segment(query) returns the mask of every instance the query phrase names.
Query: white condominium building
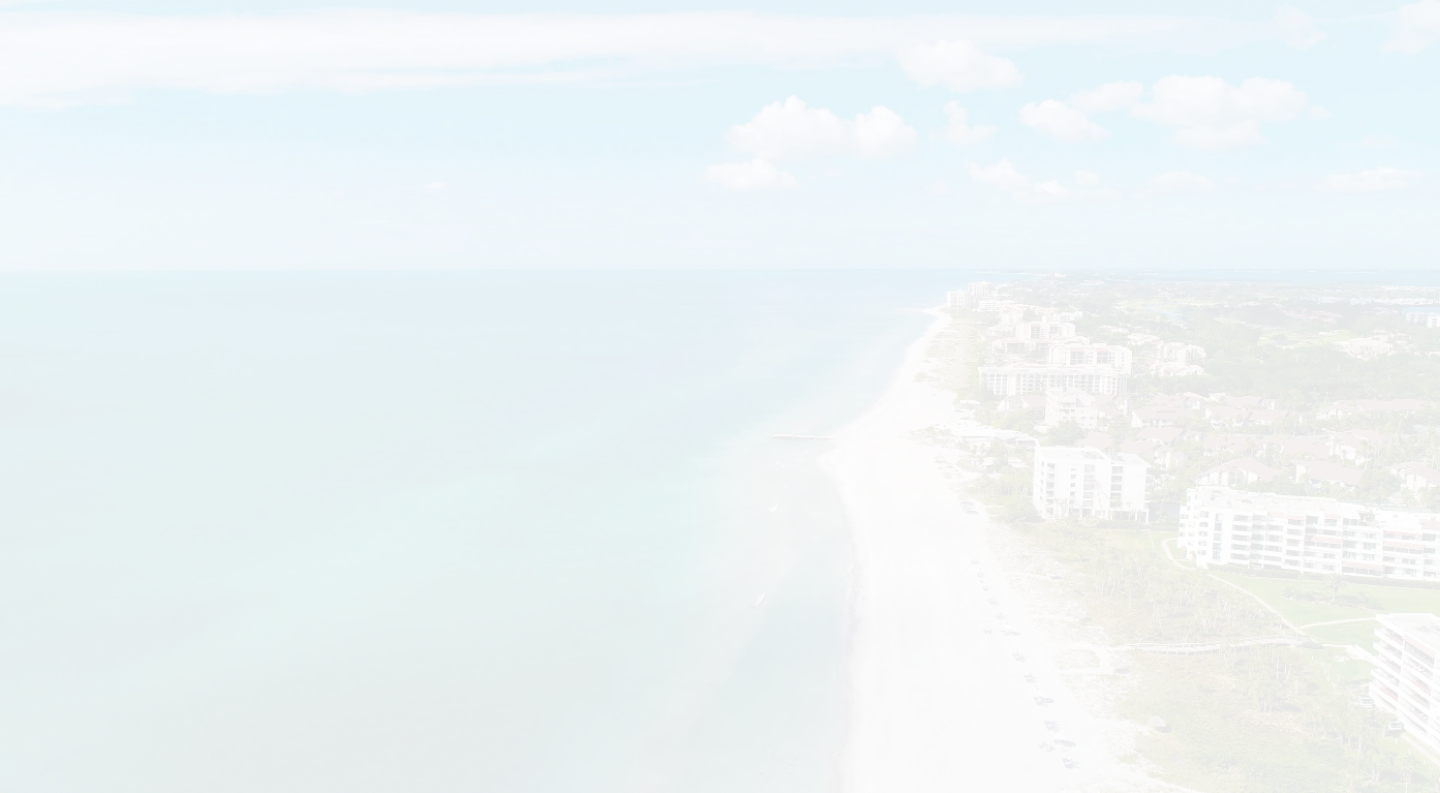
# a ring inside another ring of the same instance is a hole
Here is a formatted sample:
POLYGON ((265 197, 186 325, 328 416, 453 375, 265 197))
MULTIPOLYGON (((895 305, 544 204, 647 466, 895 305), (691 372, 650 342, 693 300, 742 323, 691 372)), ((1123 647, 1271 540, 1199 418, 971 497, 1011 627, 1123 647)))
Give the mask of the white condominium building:
POLYGON ((1372 668, 1371 696, 1377 706, 1395 715, 1404 725, 1406 732, 1431 751, 1440 754, 1440 685, 1440 669, 1435 661, 1440 655, 1440 617, 1426 613, 1413 614, 1383 614, 1378 616, 1374 648, 1378 663, 1372 668))
POLYGON ((1011 364, 1006 366, 980 367, 980 378, 983 386, 990 395, 999 397, 1029 394, 1039 394, 1051 389, 1075 389, 1094 394, 1107 394, 1113 396, 1124 396, 1127 392, 1128 376, 1109 367, 1033 364, 1011 364))
POLYGON ((999 366, 981 366, 979 373, 982 384, 988 393, 994 396, 1006 396, 1046 392, 1051 388, 1080 390, 1092 394, 1125 395, 1133 363, 1131 350, 1121 346, 1097 344, 1066 343, 1053 345, 1047 351, 1047 362, 1043 364, 1010 364, 999 366))
POLYGON ((1047 362, 1052 365, 1067 366, 1092 366, 1109 369, 1116 372, 1128 375, 1132 373, 1133 365, 1133 353, 1129 348, 1117 345, 1078 343, 1068 343, 1049 347, 1047 354, 1047 362))
POLYGON ((1180 518, 1179 544, 1199 566, 1222 565, 1411 579, 1435 579, 1440 576, 1440 540, 1440 515, 1385 511, 1328 498, 1259 493, 1214 486, 1190 487, 1180 518))
POLYGON ((1148 520, 1146 480, 1149 465, 1134 454, 1107 454, 1096 449, 1081 447, 1041 447, 1035 450, 1032 493, 1034 508, 1044 518, 1085 517, 1148 520))

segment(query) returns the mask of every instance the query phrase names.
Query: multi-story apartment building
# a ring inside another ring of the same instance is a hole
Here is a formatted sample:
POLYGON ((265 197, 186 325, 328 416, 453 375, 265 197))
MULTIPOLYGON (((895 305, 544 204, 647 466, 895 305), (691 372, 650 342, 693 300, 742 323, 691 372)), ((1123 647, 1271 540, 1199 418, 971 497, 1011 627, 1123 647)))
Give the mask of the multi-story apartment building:
POLYGON ((952 308, 965 309, 971 307, 971 294, 965 289, 956 289, 956 291, 945 293, 945 308, 952 308))
POLYGON ((1133 363, 1133 353, 1129 348, 1117 345, 1095 344, 1084 342, 1076 342, 1051 346, 1047 353, 1047 363, 1060 366, 1095 366, 1105 368, 1128 375, 1132 373, 1133 363))
POLYGON ((1200 566, 1223 565, 1420 580, 1440 578, 1440 515, 1380 510, 1331 498, 1260 493, 1215 486, 1190 487, 1180 518, 1179 544, 1200 566))
POLYGON ((1114 406, 1102 411, 1103 402, 1091 394, 1069 389, 1051 389, 1045 392, 1045 424, 1055 426, 1062 422, 1073 422, 1085 429, 1096 429, 1102 421, 1121 414, 1114 406))
POLYGON ((1040 447, 1035 450, 1032 495, 1034 508, 1043 518, 1084 517, 1148 520, 1147 481, 1148 464, 1135 454, 1107 454, 1096 449, 1083 447, 1040 447))
POLYGON ((1047 362, 1043 364, 1013 364, 980 367, 980 379, 987 392, 995 396, 1042 393, 1050 389, 1076 389, 1092 394, 1125 395, 1133 363, 1132 353, 1128 348, 1112 345, 1069 343, 1050 346, 1047 352, 1047 362))
POLYGON ((1026 321, 1018 322, 1011 326, 1012 334, 995 340, 991 345, 1005 353, 1017 354, 1039 349, 1047 349, 1053 344, 1073 341, 1077 340, 1075 325, 1070 322, 1062 322, 1048 317, 1037 321, 1026 321))
POLYGON ((1042 393, 1050 389, 1078 389, 1094 394, 1106 394, 1114 396, 1125 396, 1128 390, 1128 376, 1107 367, 1083 366, 1063 366, 1043 364, 1011 364, 1003 366, 980 367, 980 379, 987 393, 997 397, 1042 393))
POLYGON ((1407 733, 1432 752, 1440 753, 1440 667, 1436 666, 1440 653, 1440 617, 1426 613, 1414 614, 1382 614, 1377 617, 1374 648, 1377 661, 1372 670, 1372 681, 1369 686, 1370 695, 1377 706, 1395 715, 1404 726, 1407 733))

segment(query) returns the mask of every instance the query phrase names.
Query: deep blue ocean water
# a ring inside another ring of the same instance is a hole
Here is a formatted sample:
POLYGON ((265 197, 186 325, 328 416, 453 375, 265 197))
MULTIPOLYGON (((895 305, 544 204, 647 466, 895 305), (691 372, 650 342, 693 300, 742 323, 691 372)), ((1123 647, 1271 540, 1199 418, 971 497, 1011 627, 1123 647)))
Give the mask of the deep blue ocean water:
POLYGON ((970 276, 956 272, 637 272, 305 273, 4 276, 0 286, 0 789, 22 791, 267 791, 803 791, 832 789, 843 729, 849 547, 839 502, 813 462, 824 443, 771 440, 771 433, 827 433, 867 409, 929 318, 903 309, 935 305, 970 276))

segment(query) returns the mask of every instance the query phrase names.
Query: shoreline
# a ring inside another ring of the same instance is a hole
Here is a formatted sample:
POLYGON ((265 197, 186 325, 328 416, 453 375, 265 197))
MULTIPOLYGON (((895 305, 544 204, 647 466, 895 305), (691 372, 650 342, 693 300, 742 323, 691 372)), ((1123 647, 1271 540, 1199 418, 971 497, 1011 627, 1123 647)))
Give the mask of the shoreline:
POLYGON ((927 310, 937 319, 909 348, 891 384, 868 411, 833 434, 834 447, 817 461, 838 490, 844 508, 852 547, 847 729, 839 766, 840 788, 848 793, 874 793, 970 790, 1062 790, 1121 782, 1128 789, 1144 778, 1085 748, 1084 733, 1094 733, 1095 721, 1080 707, 1051 663, 1049 649, 1024 614, 985 538, 991 528, 983 513, 966 513, 962 497, 941 471, 942 450, 909 440, 909 432, 956 420, 951 394, 916 378, 935 366, 926 351, 952 319, 938 309, 927 310), (1081 739, 1078 748, 1058 750, 1046 722, 1063 723, 1066 735, 1081 739))

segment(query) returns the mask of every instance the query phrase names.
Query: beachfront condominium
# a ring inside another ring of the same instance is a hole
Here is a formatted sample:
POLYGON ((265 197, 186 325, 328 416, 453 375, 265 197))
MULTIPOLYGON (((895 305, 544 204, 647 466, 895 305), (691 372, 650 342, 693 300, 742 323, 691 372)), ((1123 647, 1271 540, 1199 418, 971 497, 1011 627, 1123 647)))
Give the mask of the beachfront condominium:
POLYGON ((1109 454, 1087 447, 1041 447, 1035 450, 1032 495, 1034 508, 1045 519, 1073 517, 1148 520, 1146 480, 1149 465, 1137 455, 1125 453, 1109 454))
POLYGON ((1325 574, 1359 575, 1414 580, 1440 578, 1440 541, 1440 514, 1380 510, 1331 498, 1262 493, 1217 486, 1190 487, 1180 516, 1179 545, 1199 566, 1226 565, 1325 574))
POLYGON ((982 366, 979 371, 981 383, 989 395, 1000 397, 1044 392, 1051 389, 1074 389, 1093 394, 1124 396, 1127 391, 1127 382, 1133 366, 1132 351, 1124 346, 1081 343, 1052 344, 1047 350, 1045 363, 1014 363, 996 366, 982 366))
POLYGON ((1383 614, 1378 616, 1374 644, 1376 662, 1372 669, 1372 681, 1369 687, 1371 697, 1377 706, 1395 715, 1410 736, 1432 752, 1440 753, 1440 684, 1440 669, 1435 662, 1440 653, 1440 617, 1426 613, 1413 614, 1383 614))

